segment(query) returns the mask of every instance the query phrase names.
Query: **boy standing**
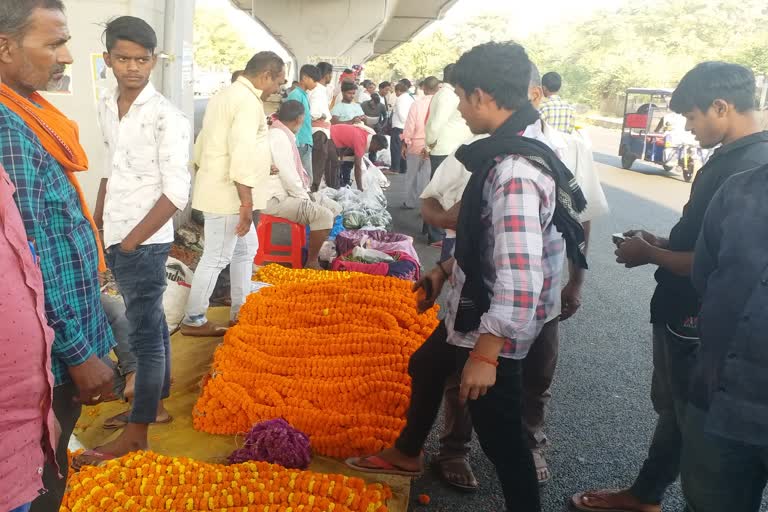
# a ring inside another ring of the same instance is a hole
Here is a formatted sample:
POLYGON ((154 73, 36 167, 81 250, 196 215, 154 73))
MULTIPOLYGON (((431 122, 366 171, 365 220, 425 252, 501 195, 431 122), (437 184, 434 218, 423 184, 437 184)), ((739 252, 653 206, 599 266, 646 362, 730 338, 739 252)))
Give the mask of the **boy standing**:
POLYGON ((576 215, 586 204, 578 187, 571 188, 572 175, 545 144, 519 136, 539 117, 527 97, 532 65, 524 49, 515 43, 490 43, 475 47, 460 58, 455 69, 456 91, 460 100, 459 109, 474 134, 490 133, 489 137, 461 147, 455 156, 472 174, 464 192, 458 224, 455 258, 440 264, 416 285, 426 292, 419 309, 431 307, 447 281, 446 318, 410 359, 409 372, 412 378, 412 397, 407 416, 407 422, 394 447, 372 456, 349 460, 347 464, 360 471, 419 475, 424 470, 420 454, 440 408, 445 383, 455 372, 461 372, 460 401, 469 403, 469 410, 483 450, 495 465, 508 509, 529 512, 540 511, 539 491, 532 455, 524 438, 521 416, 522 362, 548 316, 556 307, 565 253, 580 267, 587 266, 582 251, 585 236, 576 215))
POLYGON ((341 89, 342 101, 337 103, 331 111, 332 116, 331 121, 332 124, 355 124, 361 122, 365 116, 360 104, 354 102, 355 95, 357 91, 358 86, 352 82, 342 82, 341 89))
POLYGON ((664 492, 677 478, 680 471, 682 414, 688 401, 687 390, 691 373, 690 358, 699 345, 698 322, 700 299, 690 279, 695 247, 706 211, 716 192, 729 177, 768 162, 768 132, 761 132, 754 114, 756 85, 753 72, 739 65, 721 62, 706 62, 698 65, 684 76, 671 99, 669 108, 687 118, 686 129, 694 134, 702 148, 713 148, 721 145, 699 171, 692 185, 690 198, 679 221, 672 229, 667 239, 639 230, 628 231, 625 236, 629 237, 616 251, 617 261, 630 268, 648 264, 657 265, 656 279, 658 284, 651 302, 651 322, 653 326, 653 383, 651 400, 659 417, 647 457, 634 484, 630 488, 618 491, 603 490, 576 494, 572 499, 573 506, 580 510, 618 510, 634 512, 660 512, 664 492))
POLYGON ((184 115, 156 90, 150 82, 150 75, 157 61, 154 52, 158 42, 154 30, 142 19, 124 15, 108 23, 105 31, 106 51, 103 57, 119 82, 114 92, 101 98, 98 110, 107 156, 96 208, 96 218, 103 217, 104 240, 108 262, 124 299, 130 327, 131 346, 137 359, 135 394, 129 421, 118 438, 84 454, 75 461, 78 465, 95 463, 148 447, 147 428, 163 412, 160 401, 170 395, 170 339, 162 304, 163 293, 166 287, 165 264, 174 238, 173 215, 186 206, 190 190, 189 151, 191 126, 184 115))
POLYGON ((300 129, 296 135, 296 142, 301 159, 302 164, 309 176, 313 176, 313 144, 312 125, 311 108, 308 94, 316 88, 318 82, 321 78, 320 72, 316 66, 307 64, 301 67, 299 85, 288 95, 287 100, 295 100, 302 104, 305 110, 304 122, 300 129))

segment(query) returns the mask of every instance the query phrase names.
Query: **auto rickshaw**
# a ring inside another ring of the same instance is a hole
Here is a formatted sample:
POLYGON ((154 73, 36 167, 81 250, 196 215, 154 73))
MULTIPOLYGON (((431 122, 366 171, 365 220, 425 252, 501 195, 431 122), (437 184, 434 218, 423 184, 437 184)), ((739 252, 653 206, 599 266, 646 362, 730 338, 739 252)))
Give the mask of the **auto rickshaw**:
POLYGON ((662 166, 667 173, 677 165, 677 151, 668 151, 668 134, 665 129, 666 119, 671 113, 668 107, 669 99, 673 93, 673 89, 628 88, 626 92, 621 140, 618 154, 621 158, 621 164, 624 169, 630 169, 636 160, 640 160, 662 166))

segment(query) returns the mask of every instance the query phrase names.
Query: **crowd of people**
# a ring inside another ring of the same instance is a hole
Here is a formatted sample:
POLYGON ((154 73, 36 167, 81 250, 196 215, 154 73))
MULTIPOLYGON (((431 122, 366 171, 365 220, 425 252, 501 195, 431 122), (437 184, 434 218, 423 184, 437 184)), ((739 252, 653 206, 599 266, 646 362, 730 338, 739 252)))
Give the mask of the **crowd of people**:
MULTIPOLYGON (((445 318, 410 360, 412 395, 405 426, 393 448, 346 462, 357 471, 417 476, 424 471, 423 447, 443 402, 447 413, 436 468, 447 483, 470 492, 479 486, 467 457, 473 430, 495 467, 508 510, 541 511, 539 486, 553 478, 545 457, 544 421, 558 357, 559 326, 580 308, 591 222, 609 209, 593 165, 590 146, 576 127, 574 109, 558 95, 563 80, 555 73, 541 74, 522 46, 511 42, 479 44, 445 69, 443 78, 427 77, 414 89, 409 81, 357 84, 354 70, 346 70, 335 85, 330 63, 306 64, 275 115, 268 121, 263 102, 285 82, 285 63, 273 52, 258 52, 210 102, 191 156, 189 119, 151 85, 150 76, 157 62, 155 30, 139 17, 121 16, 106 23, 104 57, 118 84, 98 101, 98 117, 106 158, 96 166, 102 177, 92 215, 76 175, 90 168, 76 125, 40 94, 72 64, 66 15, 61 0, 5 0, 0 6, 0 287, 0 510, 57 512, 66 487, 67 447, 83 407, 115 398, 115 378, 124 378, 121 395, 130 400, 131 410, 109 419, 119 436, 75 458, 74 467, 95 464, 149 447, 148 427, 172 420, 162 403, 171 394, 170 337, 162 305, 166 262, 174 237, 173 216, 188 205, 191 187, 190 160, 197 167, 191 205, 205 216, 204 250, 194 278, 181 329, 187 336, 219 336, 235 323, 251 287, 252 263, 258 247, 253 212, 283 217, 311 228, 307 266, 316 268, 318 253, 341 207, 316 192, 323 186, 364 186, 364 171, 381 150, 391 149, 391 170, 405 173, 409 193, 404 207, 420 210, 429 242, 441 248, 439 264, 414 285, 423 311, 444 294, 445 318), (229 325, 215 325, 205 316, 217 277, 230 265, 232 306, 229 325), (110 268, 123 298, 116 302, 101 295, 100 275, 110 268), (108 355, 114 350, 120 363, 115 367, 108 355)), ((765 253, 768 176, 768 132, 761 131, 754 115, 755 76, 737 64, 706 61, 683 76, 669 103, 705 148, 718 148, 697 176, 681 218, 666 237, 631 229, 615 239, 617 262, 630 267, 655 264, 658 285, 651 306, 654 375, 651 397, 658 417, 648 456, 634 484, 626 489, 585 491, 570 498, 571 507, 584 511, 660 512, 665 491, 680 475, 689 509, 696 512, 757 512, 768 477, 768 396, 763 387, 768 357, 761 333, 767 326, 768 274, 765 253)))

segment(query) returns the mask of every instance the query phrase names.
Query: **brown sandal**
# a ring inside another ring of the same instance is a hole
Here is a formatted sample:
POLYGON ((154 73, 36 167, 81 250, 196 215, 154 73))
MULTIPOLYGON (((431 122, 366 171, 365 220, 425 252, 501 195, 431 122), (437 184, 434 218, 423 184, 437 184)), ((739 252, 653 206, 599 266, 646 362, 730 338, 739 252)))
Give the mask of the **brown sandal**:
POLYGON ((227 327, 217 325, 210 322, 207 322, 201 326, 192 326, 182 323, 180 330, 183 336, 194 337, 209 337, 213 338, 218 337, 222 337, 226 333, 227 327))
POLYGON ((462 456, 456 457, 447 457, 438 459, 433 462, 433 467, 443 481, 452 486, 460 490, 468 492, 473 492, 478 490, 479 485, 471 466, 466 458, 462 456), (457 477, 463 477, 462 481, 458 481, 457 477))

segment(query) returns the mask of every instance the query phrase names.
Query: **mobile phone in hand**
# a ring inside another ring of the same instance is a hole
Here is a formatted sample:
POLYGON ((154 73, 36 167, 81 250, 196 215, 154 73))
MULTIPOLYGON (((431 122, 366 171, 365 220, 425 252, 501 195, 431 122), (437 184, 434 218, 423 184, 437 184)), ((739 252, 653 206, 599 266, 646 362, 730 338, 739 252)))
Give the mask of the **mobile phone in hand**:
POLYGON ((626 237, 621 233, 616 233, 612 235, 612 239, 613 243, 617 246, 619 246, 626 241, 626 237))

